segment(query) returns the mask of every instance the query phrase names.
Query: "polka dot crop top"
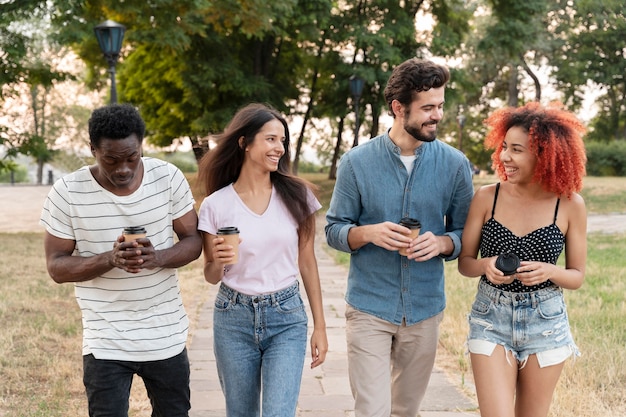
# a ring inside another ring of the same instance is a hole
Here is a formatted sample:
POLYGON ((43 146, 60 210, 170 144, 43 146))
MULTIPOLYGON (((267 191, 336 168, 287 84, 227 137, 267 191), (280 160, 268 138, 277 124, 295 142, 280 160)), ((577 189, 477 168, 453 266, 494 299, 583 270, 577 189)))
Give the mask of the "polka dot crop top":
MULTIPOLYGON (((482 236, 480 244, 480 254, 482 258, 496 256, 507 252, 516 254, 522 261, 537 261, 555 264, 563 249, 565 237, 556 224, 560 199, 557 199, 553 223, 535 230, 523 236, 517 236, 494 218, 500 183, 497 183, 491 217, 482 227, 482 236)), ((514 292, 530 292, 556 285, 549 280, 540 284, 532 286, 526 286, 516 279, 511 283, 496 285, 492 283, 483 275, 480 279, 488 284, 503 291, 514 292)))

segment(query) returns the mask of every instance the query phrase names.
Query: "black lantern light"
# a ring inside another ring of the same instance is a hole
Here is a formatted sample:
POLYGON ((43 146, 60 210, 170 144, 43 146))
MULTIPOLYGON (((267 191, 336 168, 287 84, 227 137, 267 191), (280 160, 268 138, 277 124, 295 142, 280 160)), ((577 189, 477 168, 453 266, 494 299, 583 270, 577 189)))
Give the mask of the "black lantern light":
POLYGON ((364 80, 360 77, 356 75, 352 75, 349 80, 350 82, 350 89, 353 99, 355 115, 355 131, 354 136, 353 147, 356 147, 358 144, 359 130, 360 126, 358 105, 363 91, 364 85, 364 80))
POLYGON ((119 56, 126 27, 116 22, 109 20, 107 20, 93 28, 101 50, 109 66, 109 70, 111 81, 111 94, 110 103, 117 103, 117 96, 115 76, 115 67, 119 56))

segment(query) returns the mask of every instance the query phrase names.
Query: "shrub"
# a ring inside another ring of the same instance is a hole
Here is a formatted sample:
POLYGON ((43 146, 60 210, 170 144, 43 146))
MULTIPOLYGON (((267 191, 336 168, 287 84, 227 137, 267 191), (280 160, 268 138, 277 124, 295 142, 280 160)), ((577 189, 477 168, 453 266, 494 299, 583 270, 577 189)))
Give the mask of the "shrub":
POLYGON ((587 175, 592 176, 626 176, 626 141, 621 141, 603 142, 590 142, 586 143, 587 159, 588 157, 587 168, 587 175))
POLYGON ((0 170, 0 183, 11 183, 11 171, 13 171, 13 178, 15 183, 25 183, 29 181, 28 175, 27 168, 22 165, 15 164, 11 165, 11 169, 0 170))

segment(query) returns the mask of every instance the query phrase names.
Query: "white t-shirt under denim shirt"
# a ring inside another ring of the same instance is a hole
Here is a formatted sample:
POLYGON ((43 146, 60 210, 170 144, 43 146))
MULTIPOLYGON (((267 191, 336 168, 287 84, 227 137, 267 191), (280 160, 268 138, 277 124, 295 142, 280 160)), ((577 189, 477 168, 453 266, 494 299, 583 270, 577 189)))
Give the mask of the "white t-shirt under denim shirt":
MULTIPOLYGON (((110 251, 126 226, 144 226, 155 249, 165 249, 174 245, 173 221, 194 209, 194 200, 187 181, 181 171, 172 164, 154 158, 142 158, 144 170, 142 185, 129 196, 118 196, 101 187, 86 166, 58 180, 52 188, 44 204, 40 222, 56 238, 76 240, 75 254, 87 257, 110 251)), ((147 269, 135 274, 115 268, 94 279, 75 283, 75 295, 82 314, 83 328, 83 355, 92 354, 98 359, 137 361, 147 361, 168 359, 182 352, 186 344, 189 322, 182 303, 176 268, 147 269)))
MULTIPOLYGON (((218 228, 234 226, 240 230, 239 262, 235 264, 227 266, 222 282, 229 287, 244 294, 253 295, 272 293, 292 285, 298 278, 299 272, 297 260, 298 254, 298 225, 273 186, 269 205, 263 214, 258 214, 248 209, 231 184, 204 198, 199 211, 199 230, 216 236, 218 228)), ((308 202, 311 215, 322 206, 309 189, 308 194, 308 202)))

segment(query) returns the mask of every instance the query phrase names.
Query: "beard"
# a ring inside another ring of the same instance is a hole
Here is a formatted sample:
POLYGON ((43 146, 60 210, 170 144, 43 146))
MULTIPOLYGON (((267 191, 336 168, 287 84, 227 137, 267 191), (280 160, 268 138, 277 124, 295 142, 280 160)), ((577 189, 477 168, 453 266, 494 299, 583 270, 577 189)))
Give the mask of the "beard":
MULTIPOLYGON (((422 132, 418 127, 412 126, 405 122, 403 127, 407 133, 409 133, 412 137, 418 141, 427 142, 431 142, 435 140, 437 135, 436 130, 426 134, 422 132)), ((437 124, 431 122, 429 124, 437 124)))

